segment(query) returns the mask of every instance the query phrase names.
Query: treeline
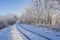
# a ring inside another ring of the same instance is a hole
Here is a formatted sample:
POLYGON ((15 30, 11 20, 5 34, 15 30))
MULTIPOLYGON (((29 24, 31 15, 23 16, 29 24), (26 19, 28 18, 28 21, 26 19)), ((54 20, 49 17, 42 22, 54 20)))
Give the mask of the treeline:
POLYGON ((18 16, 15 14, 8 14, 8 15, 0 17, 0 29, 2 29, 8 27, 10 25, 11 25, 15 24, 18 19, 18 16))
POLYGON ((32 1, 31 5, 26 8, 26 10, 20 18, 20 22, 22 23, 33 24, 37 25, 41 25, 45 27, 45 26, 49 28, 52 28, 55 29, 53 28, 60 29, 60 27, 58 26, 59 27, 55 26, 57 27, 52 27, 53 25, 60 25, 60 5, 58 1, 56 0, 32 0, 32 1))

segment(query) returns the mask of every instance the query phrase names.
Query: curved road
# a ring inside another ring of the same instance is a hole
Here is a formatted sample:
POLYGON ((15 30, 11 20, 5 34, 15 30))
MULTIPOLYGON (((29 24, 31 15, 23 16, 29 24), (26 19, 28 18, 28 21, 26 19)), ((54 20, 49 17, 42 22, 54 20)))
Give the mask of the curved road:
POLYGON ((51 30, 49 30, 45 28, 38 27, 30 25, 23 24, 19 23, 17 23, 12 26, 8 26, 7 28, 0 30, 0 40, 60 40, 60 32, 56 32, 51 30))

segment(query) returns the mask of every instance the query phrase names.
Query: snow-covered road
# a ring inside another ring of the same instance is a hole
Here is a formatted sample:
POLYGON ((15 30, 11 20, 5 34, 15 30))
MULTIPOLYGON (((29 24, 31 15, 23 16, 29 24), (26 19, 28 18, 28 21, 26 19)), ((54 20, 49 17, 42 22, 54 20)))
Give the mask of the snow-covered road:
POLYGON ((21 31, 22 30, 22 33, 23 33, 27 36, 32 40, 34 39, 34 40, 37 40, 38 39, 38 40, 60 40, 60 33, 56 32, 55 31, 49 30, 45 28, 35 27, 36 26, 26 25, 26 24, 19 24, 17 25, 18 29, 21 31), (26 31, 29 31, 26 33, 26 31), (33 34, 31 34, 32 32, 33 34), (33 35, 32 37, 31 35, 33 35), (35 37, 37 38, 35 39, 35 37), (38 35, 38 36, 35 36, 38 35), (29 33, 29 32, 31 32, 29 33), (34 35, 34 34, 36 34, 34 35), (57 35, 59 35, 57 36, 57 35), (27 33, 28 33, 28 34, 27 33), (31 34, 31 35, 30 35, 31 34), (28 35, 29 35, 29 36, 28 35), (39 37, 38 37, 39 36, 39 37))
POLYGON ((15 25, 13 25, 12 27, 11 25, 10 36, 10 40, 24 40, 21 36, 15 25))
POLYGON ((51 30, 49 30, 45 28, 38 27, 30 25, 23 24, 19 23, 17 23, 12 26, 10 26, 4 29, 0 30, 0 40, 60 40, 60 32, 56 32, 51 30))

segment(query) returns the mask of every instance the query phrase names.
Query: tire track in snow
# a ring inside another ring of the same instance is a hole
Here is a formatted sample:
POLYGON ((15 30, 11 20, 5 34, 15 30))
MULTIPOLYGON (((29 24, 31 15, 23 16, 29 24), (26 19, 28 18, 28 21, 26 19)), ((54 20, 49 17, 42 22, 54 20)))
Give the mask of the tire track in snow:
POLYGON ((20 28, 17 24, 17 28, 25 37, 26 35, 27 39, 32 40, 49 40, 45 38, 35 34, 22 28, 21 29, 21 25, 20 28))
POLYGON ((19 25, 17 26, 19 26, 27 31, 28 31, 35 34, 44 38, 48 40, 53 40, 49 38, 41 35, 37 34, 36 33, 24 28, 23 26, 19 25))
POLYGON ((10 40, 23 40, 23 39, 19 33, 19 32, 14 24, 12 27, 11 25, 10 36, 10 40))

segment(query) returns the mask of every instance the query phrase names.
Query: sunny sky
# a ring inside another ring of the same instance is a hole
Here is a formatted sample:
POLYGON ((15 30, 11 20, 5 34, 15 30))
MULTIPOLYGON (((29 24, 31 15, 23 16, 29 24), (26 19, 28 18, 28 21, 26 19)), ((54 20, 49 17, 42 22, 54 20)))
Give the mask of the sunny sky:
POLYGON ((16 13, 20 15, 24 12, 25 8, 31 3, 31 0, 0 0, 0 16, 9 14, 10 13, 16 13))

